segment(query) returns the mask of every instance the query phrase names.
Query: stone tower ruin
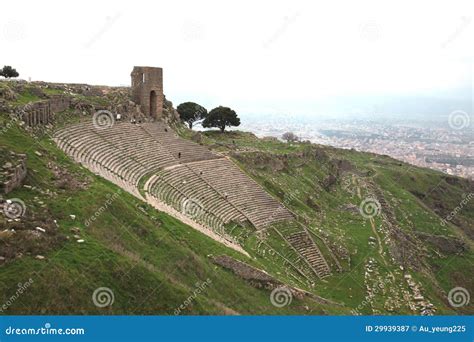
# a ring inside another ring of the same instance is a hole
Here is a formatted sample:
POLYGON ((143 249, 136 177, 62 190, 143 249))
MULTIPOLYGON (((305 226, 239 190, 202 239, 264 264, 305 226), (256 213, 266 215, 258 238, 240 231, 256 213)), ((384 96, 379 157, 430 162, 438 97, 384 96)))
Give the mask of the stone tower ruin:
POLYGON ((142 112, 147 116, 151 118, 158 119, 162 118, 164 96, 163 93, 163 73, 162 68, 152 67, 145 67, 135 66, 131 74, 132 99, 135 103, 139 104, 142 112))

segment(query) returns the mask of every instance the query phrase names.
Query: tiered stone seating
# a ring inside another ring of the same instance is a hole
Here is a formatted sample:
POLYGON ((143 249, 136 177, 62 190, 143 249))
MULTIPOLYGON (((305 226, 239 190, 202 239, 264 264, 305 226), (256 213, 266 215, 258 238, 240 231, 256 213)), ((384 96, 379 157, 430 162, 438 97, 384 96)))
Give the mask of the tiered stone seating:
POLYGON ((276 225, 275 228, 281 235, 306 261, 318 276, 320 279, 330 274, 330 268, 318 247, 313 240, 309 233, 295 221, 288 221, 276 225))
POLYGON ((59 145, 62 148, 75 159, 87 165, 95 168, 99 165, 134 185, 137 185, 140 178, 149 173, 169 165, 175 164, 176 161, 163 146, 143 133, 139 126, 130 124, 118 124, 106 129, 97 129, 91 124, 84 123, 72 126, 58 133, 55 138, 59 145))
POLYGON ((96 133, 116 148, 121 151, 123 155, 129 156, 133 161, 122 166, 128 170, 125 174, 125 178, 133 178, 134 183, 137 184, 138 180, 146 174, 176 163, 176 161, 163 146, 143 133, 139 125, 125 124, 121 124, 114 130, 115 126, 109 129, 97 130, 96 133))
POLYGON ((204 210, 211 211, 226 223, 230 222, 231 220, 243 222, 247 218, 239 211, 227 200, 202 179, 199 175, 195 173, 192 169, 185 165, 180 165, 180 166, 160 172, 159 177, 165 182, 180 190, 188 198, 198 203, 204 210))
POLYGON ((77 130, 72 130, 66 134, 56 136, 56 140, 60 147, 64 148, 66 152, 82 162, 98 162, 103 164, 102 158, 107 157, 114 156, 118 157, 114 150, 110 151, 110 145, 103 141, 97 136, 85 129, 81 128, 77 130))
POLYGON ((139 126, 127 123, 117 123, 108 129, 97 129, 92 124, 82 123, 70 127, 58 133, 56 139, 59 145, 76 160, 94 169, 110 173, 132 185, 138 185, 139 180, 144 176, 173 165, 188 163, 186 168, 171 169, 168 175, 176 174, 175 180, 182 176, 181 173, 186 172, 189 180, 194 185, 174 184, 179 189, 188 188, 185 192, 191 194, 197 198, 203 198, 210 209, 218 211, 216 215, 226 222, 228 218, 220 210, 227 211, 232 218, 232 212, 239 211, 259 229, 271 223, 292 218, 291 213, 269 195, 255 182, 248 177, 232 163, 224 158, 195 143, 180 138, 163 123, 147 123, 139 126), (211 187, 218 201, 212 202, 206 191, 207 187, 211 187), (181 159, 177 156, 181 150, 181 159))
POLYGON ((126 178, 122 171, 118 165, 123 165, 131 160, 128 156, 121 154, 108 143, 95 134, 86 126, 76 126, 69 129, 58 132, 54 139, 60 148, 61 148, 75 160, 81 163, 87 167, 92 171, 102 176, 140 198, 141 198, 137 188, 133 183, 134 177, 126 178))
POLYGON ((178 211, 198 222, 212 228, 215 231, 219 231, 223 232, 223 226, 231 221, 238 222, 242 222, 246 220, 245 216, 224 199, 213 189, 204 182, 188 168, 184 165, 173 169, 160 172, 147 182, 145 188, 146 192, 171 206, 178 211))
POLYGON ((205 147, 187 140, 181 138, 169 127, 165 123, 159 122, 153 123, 145 123, 140 126, 153 138, 157 140, 164 146, 166 147, 173 157, 178 158, 181 163, 187 163, 197 161, 221 158, 222 157, 214 153, 205 147))
POLYGON ((250 221, 258 230, 277 225, 276 230, 294 250, 287 251, 283 256, 306 277, 314 273, 321 277, 329 274, 329 267, 308 232, 295 221, 292 213, 283 206, 229 160, 195 143, 182 139, 163 123, 130 124, 120 122, 106 129, 98 129, 91 123, 81 123, 70 126, 56 133, 54 139, 60 148, 76 160, 95 172, 143 200, 148 200, 156 206, 164 205, 171 215, 183 220, 194 222, 209 228, 218 235, 226 237, 222 226, 232 221, 237 222, 250 221), (187 205, 191 205, 191 212, 188 213, 187 205), (142 193, 138 187, 143 186, 142 193))
POLYGON ((273 230, 277 232, 280 238, 284 240, 286 244, 282 244, 280 239, 269 239, 264 241, 256 251, 261 255, 265 255, 281 258, 280 262, 291 270, 287 273, 292 275, 292 270, 295 270, 309 282, 314 282, 314 279, 317 275, 315 271, 308 263, 302 255, 291 246, 291 245, 277 229, 273 228, 273 230))
POLYGON ((263 190, 257 183, 247 176, 236 166, 230 161, 224 158, 204 162, 189 164, 189 166, 207 182, 247 216, 250 221, 258 228, 262 228, 271 223, 294 218, 292 214, 276 200, 263 190))

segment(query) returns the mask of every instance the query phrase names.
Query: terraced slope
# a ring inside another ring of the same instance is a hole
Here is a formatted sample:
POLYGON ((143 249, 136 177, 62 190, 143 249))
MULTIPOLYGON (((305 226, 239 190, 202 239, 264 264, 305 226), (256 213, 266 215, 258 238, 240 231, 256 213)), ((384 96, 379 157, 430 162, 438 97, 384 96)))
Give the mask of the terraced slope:
POLYGON ((305 229, 298 228, 297 235, 292 236, 295 224, 293 214, 270 195, 257 183, 246 175, 229 159, 198 144, 179 137, 172 129, 162 122, 138 124, 119 122, 107 128, 95 127, 92 122, 73 124, 57 132, 53 138, 58 146, 74 159, 94 172, 121 187, 138 198, 145 201, 183 221, 218 241, 245 253, 239 244, 225 229, 233 224, 253 226, 256 231, 264 230, 279 222, 281 227, 288 226, 281 234, 286 241, 320 278, 330 274, 329 267, 319 249, 305 229), (287 231, 291 231, 289 236, 285 236, 287 231))
MULTIPOLYGON (((349 308, 317 301, 310 296, 295 296, 286 307, 275 307, 270 300, 271 289, 255 287, 252 281, 214 264, 212 256, 226 255, 259 269, 268 268, 257 258, 248 258, 216 242, 163 212, 159 212, 103 178, 96 176, 67 157, 47 136, 34 136, 0 112, 0 127, 8 127, 0 137, 0 150, 25 154, 28 172, 23 184, 8 194, 6 198, 22 200, 26 209, 21 217, 11 220, 2 210, 4 202, 0 201, 0 303, 6 304, 0 309, 0 315, 83 315, 87 314, 102 315, 229 315, 237 314, 252 315, 308 315, 349 314, 349 308), (107 306, 96 306, 93 295, 100 289, 107 288, 114 296, 107 306)), ((269 272, 287 285, 287 280, 278 274, 286 272, 282 262, 269 272)))
MULTIPOLYGON (((474 290, 473 271, 473 244, 474 182, 402 163, 388 157, 305 143, 288 144, 274 139, 260 139, 250 133, 235 131, 222 134, 216 131, 202 132, 202 141, 215 150, 228 156, 269 192, 280 199, 297 217, 298 223, 302 221, 333 271, 331 276, 316 283, 314 288, 326 298, 338 299, 351 306, 356 314, 406 313, 423 315, 473 312, 472 300, 455 307, 450 304, 450 294, 458 290, 472 295, 474 290)), ((286 249, 283 256, 307 275, 309 267, 305 259, 304 265, 291 250, 286 249)), ((297 231, 283 231, 292 227, 276 224, 271 231, 279 230, 291 246, 296 243, 297 231)), ((182 137, 191 137, 192 133, 182 129, 182 137)))
POLYGON ((275 228, 285 241, 287 241, 291 247, 300 253, 311 268, 320 278, 322 278, 330 274, 330 268, 320 251, 304 227, 295 221, 291 222, 285 222, 285 224, 278 224, 275 228))
MULTIPOLYGON (((0 110, 0 147, 27 155, 28 173, 23 186, 8 194, 8 198, 23 200, 27 212, 18 222, 0 214, 0 256, 0 299, 4 304, 17 294, 18 286, 32 279, 29 288, 3 313, 12 314, 171 314, 195 291, 197 284, 213 282, 180 314, 388 314, 392 315, 473 314, 474 271, 474 184, 467 180, 408 165, 387 157, 305 143, 284 143, 272 138, 260 139, 249 133, 209 131, 201 134, 200 139, 209 149, 191 142, 198 133, 170 120, 175 130, 156 124, 124 127, 120 122, 109 131, 95 131, 85 122, 76 127, 81 134, 68 127, 57 140, 69 154, 102 177, 95 176, 62 153, 49 138, 50 127, 30 131, 0 110), (288 307, 278 308, 271 305, 269 288, 254 288, 251 283, 211 262, 220 255, 227 255, 267 272, 276 280, 343 305, 319 304, 296 295, 288 307), (254 227, 245 201, 237 202, 254 188, 240 189, 246 184, 253 184, 256 190, 263 189, 297 217, 254 227), (231 187, 227 180, 218 185, 214 178, 221 177, 220 162, 235 165, 232 170, 241 170, 255 182, 231 187), (95 289, 106 286, 114 291, 115 301, 111 307, 97 308, 91 298, 95 289), (316 244, 333 273, 318 282, 318 270, 324 277, 325 265, 316 261, 311 241, 316 244), (471 301, 452 306, 449 296, 454 289, 470 294, 471 301), (208 229, 211 222, 216 222, 218 243, 189 227, 208 229), (154 205, 164 210, 159 213, 137 197, 153 202, 152 194, 143 190, 152 186, 159 194, 154 205), (222 243, 233 243, 252 258, 225 247, 222 243), (366 200, 378 205, 368 207, 376 210, 364 212, 366 200), (162 199, 166 188, 173 189, 169 199, 162 199), (181 184, 174 181, 174 171, 180 172, 181 184), (184 146, 197 149, 191 154, 183 153, 184 146), (193 198, 204 207, 220 208, 207 213, 193 198), (104 179, 113 180, 133 196, 104 179), (180 141, 173 132, 177 132, 189 142, 180 141), (204 198, 191 190, 197 187, 204 198)), ((7 108, 37 100, 38 85, 0 82, 0 102, 6 99, 7 108)), ((115 106, 107 96, 75 96, 80 108, 59 114, 54 127, 84 119, 87 108, 115 106)), ((44 92, 59 91, 45 86, 44 92)))

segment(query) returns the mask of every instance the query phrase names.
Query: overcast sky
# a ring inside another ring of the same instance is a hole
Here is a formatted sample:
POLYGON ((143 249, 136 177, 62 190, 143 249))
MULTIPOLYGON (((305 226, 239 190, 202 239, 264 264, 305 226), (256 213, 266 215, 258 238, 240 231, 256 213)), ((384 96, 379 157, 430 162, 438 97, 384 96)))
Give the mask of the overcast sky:
POLYGON ((15 66, 23 79, 128 86, 133 65, 158 66, 164 68, 164 92, 176 105, 186 100, 193 100, 211 108, 220 104, 232 107, 243 113, 282 113, 296 110, 302 113, 314 113, 317 103, 338 103, 337 99, 358 97, 368 99, 403 96, 426 96, 462 98, 472 97, 472 60, 474 45, 474 24, 473 1, 293 1, 116 1, 34 1, 10 0, 2 3, 0 22, 0 63, 15 66))

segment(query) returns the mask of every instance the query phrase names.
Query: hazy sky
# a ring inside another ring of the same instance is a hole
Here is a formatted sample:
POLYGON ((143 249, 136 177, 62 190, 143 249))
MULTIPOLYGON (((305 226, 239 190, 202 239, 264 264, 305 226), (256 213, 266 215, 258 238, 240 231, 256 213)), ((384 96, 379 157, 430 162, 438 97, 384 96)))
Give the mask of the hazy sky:
POLYGON ((473 1, 274 1, 99 1, 28 1, 17 0, 2 2, 0 22, 0 63, 15 66, 24 79, 114 85, 129 85, 130 71, 134 65, 158 66, 164 68, 164 87, 166 96, 176 104, 190 99, 210 107, 221 104, 231 106, 243 113, 280 113, 297 109, 302 113, 313 113, 315 104, 330 102, 337 106, 338 100, 357 97, 368 99, 403 96, 429 96, 466 99, 472 96, 472 63, 474 35, 473 1))

